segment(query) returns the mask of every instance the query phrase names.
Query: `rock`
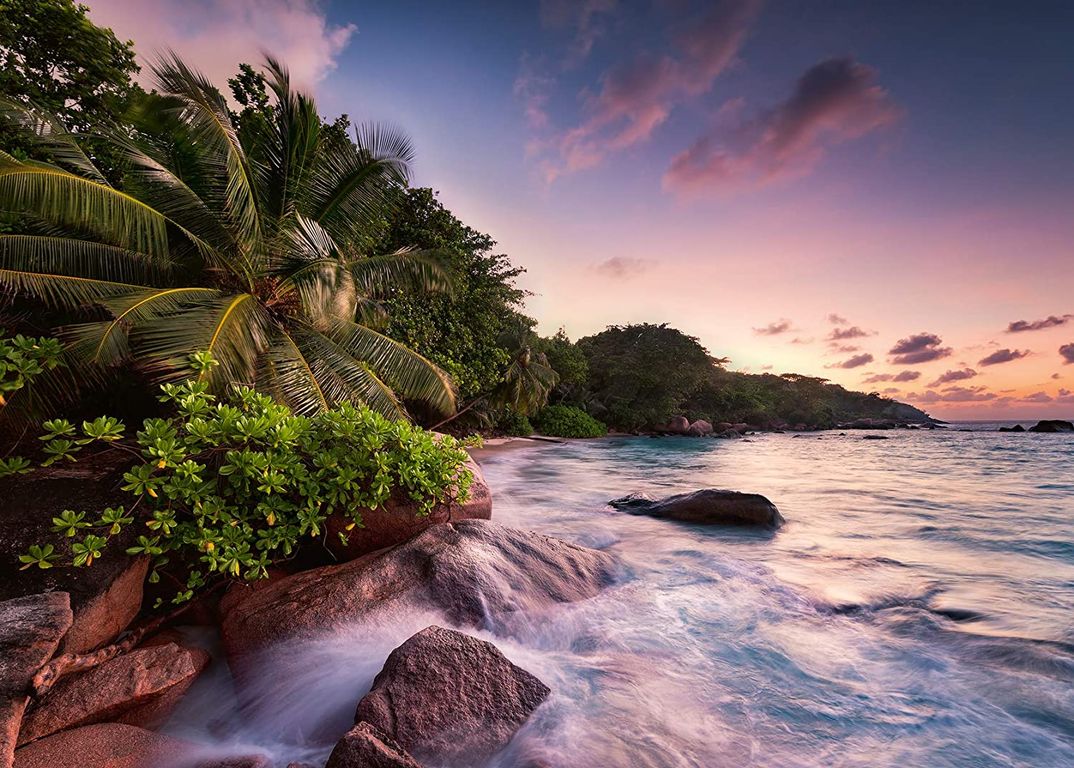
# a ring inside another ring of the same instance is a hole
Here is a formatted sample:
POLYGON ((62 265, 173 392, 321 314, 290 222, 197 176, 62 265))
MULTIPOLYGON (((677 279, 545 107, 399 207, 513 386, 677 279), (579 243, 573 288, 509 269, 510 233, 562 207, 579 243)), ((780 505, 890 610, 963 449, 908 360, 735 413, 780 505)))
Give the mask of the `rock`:
POLYGON ((62 678, 42 701, 25 716, 19 736, 19 746, 65 729, 105 722, 117 722, 145 727, 155 727, 163 722, 179 702, 182 696, 210 661, 209 654, 203 650, 183 648, 173 642, 134 650, 84 672, 62 678))
POLYGON ((735 431, 741 435, 743 435, 750 431, 750 426, 745 423, 735 423, 730 427, 735 431))
POLYGON ((30 682, 39 669, 52 658, 73 621, 68 593, 54 592, 11 599, 0 603, 0 768, 11 768, 20 727, 27 704, 30 682))
POLYGON ((733 425, 728 422, 719 422, 713 425, 713 431, 718 434, 731 430, 733 430, 733 425))
POLYGON ((129 557, 123 553, 141 531, 133 524, 110 542, 105 554, 90 568, 19 569, 18 557, 32 545, 56 541, 57 534, 51 530, 51 519, 67 509, 86 512, 95 517, 107 506, 131 505, 134 497, 118 488, 124 464, 94 456, 67 466, 60 464, 36 471, 31 475, 0 479, 0 498, 4 498, 4 515, 0 516, 0 585, 0 600, 43 592, 64 591, 69 593, 74 621, 60 648, 61 652, 84 653, 110 642, 128 626, 140 610, 148 561, 145 557, 129 557))
POLYGON ((396 740, 418 758, 454 766, 469 766, 482 763, 505 747, 533 712, 551 692, 538 678, 513 664, 492 644, 452 630, 432 626, 414 635, 391 653, 368 694, 358 704, 355 720, 372 724, 396 740))
POLYGON ((668 422, 656 430, 657 432, 676 435, 683 435, 687 434, 691 422, 683 416, 677 416, 671 418, 668 422))
POLYGON ((137 727, 113 723, 105 723, 68 730, 34 742, 15 752, 15 768, 164 768, 172 764, 191 750, 193 745, 137 727))
POLYGON ((197 763, 193 768, 273 768, 274 764, 270 758, 260 755, 247 755, 245 756, 240 756, 211 759, 197 763))
POLYGON ((704 420, 697 420, 689 425, 687 432, 690 436, 706 436, 713 433, 713 426, 708 422, 704 420))
POLYGON ((781 526, 785 521, 773 503, 762 495, 719 489, 706 489, 688 493, 675 495, 656 501, 644 495, 634 494, 609 502, 611 507, 632 514, 672 519, 691 523, 753 526, 773 529, 781 526))
POLYGON ((1062 420, 1043 420, 1028 429, 1029 432, 1040 433, 1061 433, 1074 432, 1074 423, 1062 420))
POLYGON ((861 438, 864 440, 888 440, 890 437, 883 435, 866 435, 861 438))
POLYGON ((743 437, 741 433, 733 429, 727 429, 716 434, 715 437, 723 439, 739 439, 743 437))
POLYGON ((331 515, 326 522, 328 533, 325 543, 338 560, 351 560, 362 555, 404 542, 433 525, 467 519, 492 519, 492 495, 476 462, 471 457, 465 467, 473 473, 474 478, 467 502, 437 505, 428 515, 419 516, 416 504, 402 493, 397 493, 383 506, 375 510, 361 509, 362 526, 345 531, 351 521, 342 515, 331 515), (347 535, 347 545, 343 544, 338 537, 341 532, 347 535))
POLYGON ((318 636, 332 631, 335 626, 360 620, 378 610, 410 606, 440 609, 452 624, 485 627, 494 626, 510 631, 511 618, 561 603, 591 598, 613 580, 618 568, 612 555, 533 533, 500 526, 491 522, 472 520, 435 525, 402 545, 346 563, 297 573, 254 588, 234 587, 221 602, 223 642, 234 669, 244 656, 289 638, 318 636))
POLYGON ((1020 424, 1016 424, 1016 425, 1008 427, 1001 427, 997 430, 1000 432, 1026 432, 1025 428, 1020 424))
POLYGON ((357 725, 343 737, 332 751, 325 768, 423 768, 420 764, 410 756, 400 744, 369 723, 363 722, 357 725))

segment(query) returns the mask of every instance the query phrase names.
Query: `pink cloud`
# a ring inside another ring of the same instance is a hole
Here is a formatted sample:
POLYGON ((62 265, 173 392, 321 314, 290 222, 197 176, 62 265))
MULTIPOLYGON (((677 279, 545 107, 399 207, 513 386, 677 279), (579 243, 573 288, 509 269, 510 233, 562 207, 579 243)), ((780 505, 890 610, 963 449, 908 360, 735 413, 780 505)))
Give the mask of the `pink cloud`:
POLYGON ((1006 333, 1011 333, 1042 330, 1066 325, 1074 316, 1070 314, 1059 316, 1051 315, 1041 320, 1033 321, 1028 321, 1020 320, 1009 323, 1006 333))
POLYGON ((906 365, 919 364, 948 357, 954 352, 950 347, 942 347, 942 339, 937 335, 923 332, 899 340, 891 349, 888 354, 892 356, 891 362, 898 365, 906 365))
POLYGON ((958 381, 966 380, 978 376, 976 371, 967 367, 959 370, 949 370, 942 374, 934 381, 928 385, 931 388, 958 381))
POLYGON ((758 335, 763 335, 772 336, 781 334, 786 332, 792 330, 792 322, 787 319, 780 319, 780 320, 772 322, 765 326, 758 328, 753 328, 754 333, 758 335))
POLYGON ((352 24, 330 25, 319 4, 313 0, 93 0, 90 15, 94 22, 112 28, 120 39, 133 39, 143 67, 142 78, 149 82, 151 77, 145 65, 153 62, 158 55, 170 49, 191 62, 213 82, 223 87, 228 77, 234 76, 240 63, 260 63, 265 52, 277 57, 287 65, 295 83, 304 88, 312 88, 336 67, 336 59, 358 29, 352 24))
POLYGON ((664 188, 682 194, 756 186, 808 174, 824 156, 829 147, 864 136, 897 121, 903 112, 892 101, 887 91, 877 84, 874 70, 849 58, 825 60, 811 68, 799 79, 791 96, 784 102, 730 131, 717 130, 704 135, 673 159, 664 177, 664 188))
POLYGON ((841 362, 831 365, 825 366, 828 368, 853 369, 866 365, 874 361, 874 356, 869 353, 865 353, 853 356, 841 362))
POLYGON ((595 265, 594 269, 605 277, 616 279, 624 279, 644 272, 651 265, 644 259, 615 256, 607 259, 595 265))
POLYGON ((1011 362, 1025 357, 1032 353, 1028 350, 1013 350, 1004 348, 996 351, 978 361, 978 365, 988 366, 1011 362))

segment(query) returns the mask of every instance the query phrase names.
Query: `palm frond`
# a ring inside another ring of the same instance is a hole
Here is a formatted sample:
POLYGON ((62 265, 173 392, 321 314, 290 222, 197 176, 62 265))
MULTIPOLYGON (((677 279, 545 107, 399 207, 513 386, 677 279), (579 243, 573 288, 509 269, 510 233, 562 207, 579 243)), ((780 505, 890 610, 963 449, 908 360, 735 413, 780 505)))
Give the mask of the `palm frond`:
POLYGON ((169 270, 144 254, 97 242, 68 237, 30 234, 0 234, 0 268, 152 286, 168 280, 169 270))
POLYGON ((354 356, 342 343, 311 328, 304 328, 294 336, 303 357, 307 362, 321 391, 331 406, 344 402, 359 401, 389 418, 406 418, 405 409, 392 389, 367 362, 354 356))
POLYGON ((371 297, 383 297, 395 291, 436 292, 452 293, 453 285, 450 275, 443 268, 438 258, 439 252, 432 250, 401 249, 392 253, 349 259, 344 264, 351 275, 360 294, 371 297))
POLYGON ((144 286, 119 282, 78 277, 8 269, 0 269, 0 285, 19 293, 34 297, 55 308, 71 309, 93 305, 104 298, 121 295, 144 289, 144 286))
POLYGON ((284 328, 280 330, 261 360, 257 377, 258 387, 269 392, 278 400, 288 405, 295 413, 310 416, 330 408, 329 400, 318 380, 311 364, 306 358, 293 337, 284 328))
POLYGON ((370 328, 351 322, 341 322, 335 324, 330 333, 331 337, 351 356, 366 363, 378 376, 400 396, 409 399, 424 402, 445 415, 452 413, 456 406, 455 392, 450 377, 431 361, 400 343, 370 328))
POLYGON ((4 98, 0 98, 0 121, 19 132, 36 146, 43 150, 60 165, 76 172, 80 175, 103 184, 107 183, 103 175, 78 143, 73 135, 66 130, 59 120, 34 107, 30 107, 4 98))

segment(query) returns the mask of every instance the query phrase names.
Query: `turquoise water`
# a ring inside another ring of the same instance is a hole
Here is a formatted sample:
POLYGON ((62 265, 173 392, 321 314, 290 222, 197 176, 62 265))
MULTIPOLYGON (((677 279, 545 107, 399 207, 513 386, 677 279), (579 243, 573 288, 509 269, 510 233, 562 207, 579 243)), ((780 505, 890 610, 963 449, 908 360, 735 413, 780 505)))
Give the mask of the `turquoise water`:
MULTIPOLYGON (((554 691, 490 768, 965 768, 1074 766, 1074 435, 1000 434, 978 423, 934 431, 889 431, 885 440, 865 440, 862 432, 758 435, 743 440, 619 438, 504 451, 481 460, 494 494, 495 521, 612 551, 626 564, 623 579, 591 600, 554 607, 504 633, 461 628, 496 643, 507 656, 545 681, 554 691), (777 504, 788 523, 776 533, 698 527, 617 513, 606 502, 634 491, 659 496, 706 486, 764 493, 777 504)), ((218 660, 193 687, 166 730, 204 745, 211 756, 265 754, 280 768, 295 760, 322 765, 390 651, 423 627, 446 620, 433 611, 402 610, 274 651, 243 709, 237 706, 226 664, 218 660)))
POLYGON ((1074 766, 1074 436, 952 431, 886 431, 887 440, 864 440, 862 434, 759 435, 743 441, 625 438, 502 452, 483 461, 499 521, 614 551, 630 566, 630 578, 595 599, 545 617, 507 649, 513 659, 543 676, 556 693, 497 763, 501 766, 815 766, 1074 766), (702 528, 614 513, 605 502, 636 490, 657 496, 704 487, 720 487, 763 493, 775 502, 789 522, 775 535, 702 528))

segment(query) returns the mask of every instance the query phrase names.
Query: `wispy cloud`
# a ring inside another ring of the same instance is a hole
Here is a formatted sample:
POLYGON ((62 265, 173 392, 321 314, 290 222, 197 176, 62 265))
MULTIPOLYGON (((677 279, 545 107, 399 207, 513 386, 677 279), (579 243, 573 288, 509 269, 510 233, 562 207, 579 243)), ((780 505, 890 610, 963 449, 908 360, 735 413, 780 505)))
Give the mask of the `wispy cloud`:
POLYGON ((703 135, 672 160, 663 180, 665 188, 677 193, 693 194, 710 190, 728 190, 761 185, 809 173, 822 159, 830 147, 859 138, 896 122, 903 113, 882 86, 877 84, 875 70, 850 58, 833 58, 816 64, 800 77, 790 97, 782 103, 730 129, 718 128, 703 135))
POLYGON ((1020 320, 1009 323, 1006 333, 1013 333, 1042 330, 1066 325, 1074 316, 1071 314, 1066 314, 1061 316, 1051 315, 1041 320, 1031 321, 1020 320))
POLYGON ((540 18, 543 26, 554 29, 569 28, 573 33, 573 38, 563 65, 568 68, 576 65, 587 58, 596 42, 606 33, 609 17, 618 7, 618 0, 540 0, 540 18))
POLYGON ((951 387, 939 392, 930 389, 923 393, 908 393, 907 400, 923 403, 932 403, 943 402, 954 403, 994 401, 999 396, 983 387, 951 387))
POLYGON ((954 352, 951 348, 942 346, 942 339, 936 334, 924 332, 900 339, 889 351, 892 364, 907 365, 919 364, 948 357, 954 352))
POLYGON ((871 332, 864 330, 857 326, 853 326, 842 328, 834 328, 826 337, 828 341, 836 342, 866 337, 873 335, 871 332))
POLYGON ((956 370, 949 370, 942 374, 934 381, 927 386, 933 388, 946 384, 958 381, 968 380, 977 376, 977 371, 970 368, 965 368, 956 370))
POLYGON ((753 328, 754 333, 758 335, 773 336, 782 334, 792 330, 792 321, 785 319, 772 322, 763 327, 757 327, 753 328))
POLYGON ((908 370, 902 371, 897 374, 873 374, 866 376, 863 380, 864 383, 875 383, 888 382, 905 383, 917 380, 922 375, 917 371, 908 370))
POLYGON ((1064 364, 1074 364, 1074 343, 1062 345, 1058 350, 1060 355, 1064 360, 1064 364))
POLYGON ((607 259, 595 265, 594 269, 604 277, 615 279, 623 279, 634 276, 643 272, 651 265, 646 259, 615 256, 607 259))
MULTIPOLYGON (((295 82, 305 88, 313 87, 335 68, 337 58, 358 30, 354 24, 330 25, 320 4, 312 0, 92 0, 90 15, 94 22, 112 28, 120 39, 134 39, 143 64, 151 63, 160 54, 171 48, 192 62, 216 84, 223 86, 243 62, 258 63, 267 51, 286 63, 295 82)), ((148 68, 143 67, 143 78, 148 79, 148 68)))
POLYGON ((996 351, 978 361, 978 364, 982 366, 990 366, 1014 361, 1026 357, 1032 353, 1028 350, 1013 350, 1005 348, 996 351))
POLYGON ((1035 403, 1049 403, 1054 401, 1054 398, 1046 392, 1042 391, 1040 391, 1027 395, 1021 398, 1022 402, 1035 403))
POLYGON ((828 322, 834 325, 845 325, 849 322, 847 319, 836 313, 832 313, 827 316, 828 322))
POLYGON ((865 353, 856 355, 838 363, 826 366, 828 368, 851 369, 858 368, 868 364, 874 361, 874 356, 869 353, 865 353))

